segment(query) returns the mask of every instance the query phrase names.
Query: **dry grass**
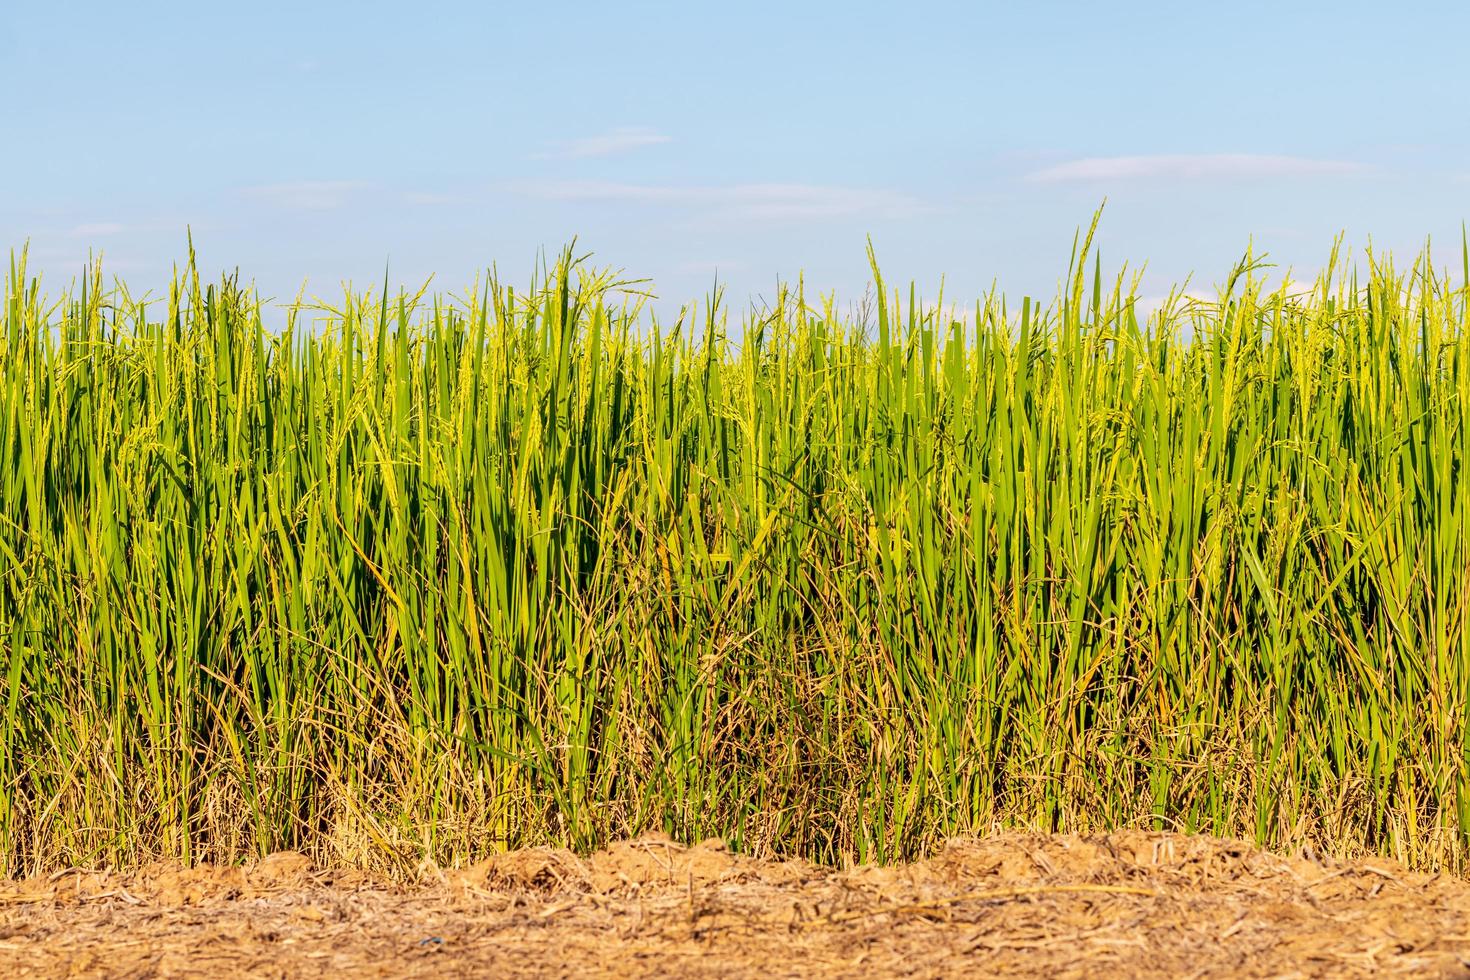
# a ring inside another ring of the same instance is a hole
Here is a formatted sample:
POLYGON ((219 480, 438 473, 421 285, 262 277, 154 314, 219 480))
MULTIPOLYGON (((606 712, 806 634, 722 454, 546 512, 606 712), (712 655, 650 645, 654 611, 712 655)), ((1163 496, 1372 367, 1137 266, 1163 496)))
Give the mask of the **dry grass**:
POLYGON ((462 870, 423 869, 419 885, 392 885, 361 873, 314 870, 302 855, 278 854, 250 867, 183 869, 165 865, 117 875, 74 871, 0 885, 0 951, 16 975, 246 976, 427 975, 570 976, 688 975, 733 976, 1001 975, 1268 976, 1470 975, 1470 884, 1457 878, 1416 873, 1387 860, 1340 863, 1308 856, 1280 857, 1236 841, 1127 831, 1100 837, 1021 835, 953 840, 932 858, 912 865, 835 870, 800 861, 772 862, 733 855, 718 840, 688 848, 658 837, 617 844, 584 858, 553 847, 511 852, 462 870))

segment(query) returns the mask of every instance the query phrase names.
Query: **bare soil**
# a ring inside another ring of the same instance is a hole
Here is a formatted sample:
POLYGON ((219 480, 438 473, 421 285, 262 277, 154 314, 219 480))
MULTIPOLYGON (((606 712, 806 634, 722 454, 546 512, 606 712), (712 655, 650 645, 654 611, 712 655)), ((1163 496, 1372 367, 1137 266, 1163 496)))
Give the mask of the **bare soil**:
POLYGON ((718 840, 687 848, 660 837, 620 843, 585 858, 554 848, 512 852, 467 869, 426 871, 426 883, 407 888, 349 872, 316 869, 301 855, 279 853, 247 868, 151 867, 123 874, 71 871, 28 881, 0 881, 0 971, 9 976, 733 976, 1348 976, 1390 973, 1470 977, 1470 881, 1412 872, 1384 859, 1348 863, 1268 854, 1242 843, 1202 837, 1125 832, 1093 838, 1024 835, 954 840, 930 860, 906 866, 833 870, 799 862, 765 862, 730 854, 718 840))

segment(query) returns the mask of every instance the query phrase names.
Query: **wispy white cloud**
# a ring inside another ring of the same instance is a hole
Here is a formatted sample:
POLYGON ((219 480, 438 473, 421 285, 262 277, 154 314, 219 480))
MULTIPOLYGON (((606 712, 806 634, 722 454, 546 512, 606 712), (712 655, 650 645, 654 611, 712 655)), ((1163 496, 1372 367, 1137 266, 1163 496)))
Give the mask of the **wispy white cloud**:
POLYGON ((525 188, 534 195, 553 200, 628 203, 706 211, 721 217, 761 220, 787 220, 866 215, 884 217, 902 217, 924 212, 929 208, 911 195, 881 189, 792 183, 752 183, 721 185, 652 185, 597 181, 547 181, 532 183, 525 188))
POLYGON ((1277 155, 1225 153, 1221 154, 1169 154, 1086 158, 1055 165, 1030 173, 1026 179, 1036 182, 1057 182, 1146 179, 1260 178, 1265 177, 1320 176, 1360 173, 1368 169, 1364 164, 1348 161, 1277 155))
POLYGON ((346 206, 354 195, 370 187, 369 182, 352 180, 308 180, 255 186, 244 189, 244 193, 251 197, 279 207, 298 210, 332 210, 346 206))
POLYGON ((124 231, 124 227, 121 223, 109 222, 81 223, 67 231, 67 237, 88 239, 114 235, 124 231))
POLYGON ((649 127, 618 127, 604 133, 569 141, 536 157, 542 159, 581 159, 612 156, 647 147, 671 142, 671 138, 649 127))

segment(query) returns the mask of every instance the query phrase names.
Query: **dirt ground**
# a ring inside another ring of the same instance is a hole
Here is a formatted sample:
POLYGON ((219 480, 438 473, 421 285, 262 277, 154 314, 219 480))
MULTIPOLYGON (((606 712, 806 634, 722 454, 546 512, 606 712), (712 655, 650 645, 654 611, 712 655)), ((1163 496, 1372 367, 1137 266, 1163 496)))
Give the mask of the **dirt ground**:
POLYGON ((0 881, 0 971, 9 976, 722 976, 1349 976, 1401 972, 1424 976, 1470 976, 1470 881, 1410 872, 1382 859, 1347 863, 1270 855, 1239 842, 1127 831, 1103 837, 1021 836, 955 840, 930 860, 907 866, 836 871, 798 862, 762 862, 730 854, 718 840, 687 849, 659 837, 617 844, 584 859, 560 850, 521 850, 464 870, 426 872, 426 884, 405 889, 351 873, 315 869, 301 855, 279 854, 248 868, 152 868, 116 875, 73 871, 28 881, 0 881))

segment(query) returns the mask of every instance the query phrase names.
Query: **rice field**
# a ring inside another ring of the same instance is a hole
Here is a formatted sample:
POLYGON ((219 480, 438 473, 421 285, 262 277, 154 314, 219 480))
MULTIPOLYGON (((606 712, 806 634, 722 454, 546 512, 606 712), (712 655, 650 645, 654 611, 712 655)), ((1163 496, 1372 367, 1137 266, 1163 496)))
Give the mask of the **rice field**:
POLYGON ((1272 848, 1391 856, 1422 869, 1470 865, 1470 530, 1461 483, 1470 448, 1470 249, 1445 274, 1425 252, 1403 267, 1382 255, 1340 256, 1300 291, 1250 259, 1225 274, 1215 296, 1142 307, 1132 276, 1106 274, 1083 234, 1053 298, 987 296, 963 309, 876 281, 872 304, 850 309, 793 284, 760 308, 733 309, 719 296, 660 319, 631 284, 568 251, 516 288, 488 275, 462 294, 366 292, 274 312, 239 278, 206 279, 190 256, 166 293, 142 299, 98 267, 52 293, 11 258, 0 341, 0 876, 151 861, 235 861, 295 848, 325 863, 390 873, 543 842, 585 850, 655 830, 689 842, 720 835, 738 852, 840 864, 914 859, 953 834, 1004 828, 1073 833, 1129 828, 1239 836, 1272 848))

